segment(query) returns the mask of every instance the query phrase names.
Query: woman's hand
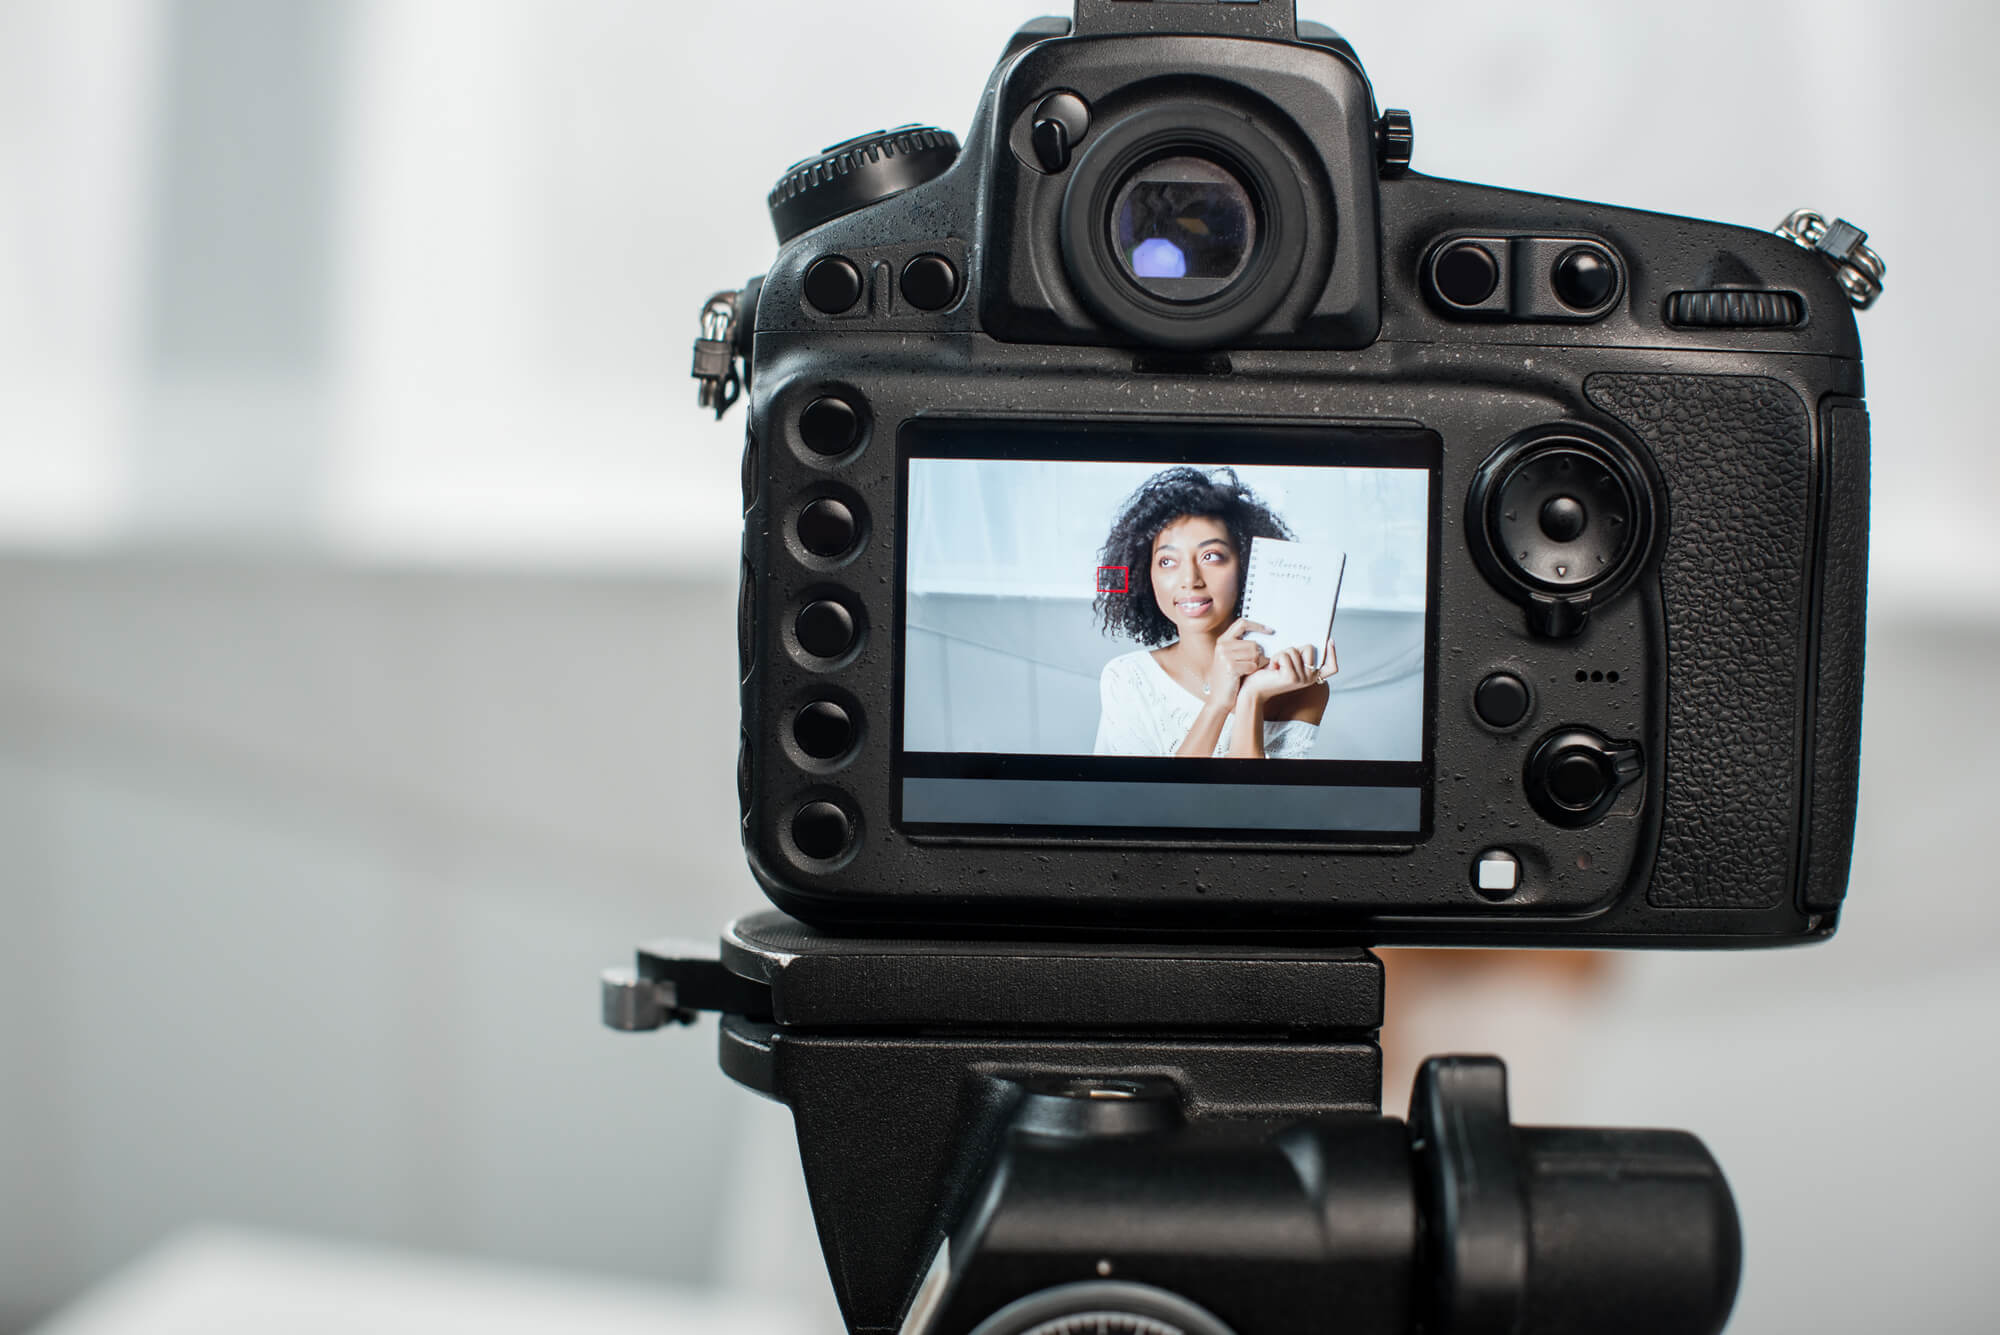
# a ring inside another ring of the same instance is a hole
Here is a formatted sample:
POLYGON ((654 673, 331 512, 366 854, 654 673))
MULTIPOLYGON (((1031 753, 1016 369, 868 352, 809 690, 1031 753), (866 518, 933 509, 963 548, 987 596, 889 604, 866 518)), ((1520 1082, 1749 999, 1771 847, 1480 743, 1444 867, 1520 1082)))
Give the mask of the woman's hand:
POLYGON ((1244 693, 1255 699, 1266 701, 1317 685, 1338 671, 1333 643, 1330 638, 1318 656, 1321 667, 1314 667, 1314 651, 1308 646, 1298 646, 1279 651, 1270 661, 1269 666, 1247 678, 1242 687, 1244 693))
POLYGON ((1244 679, 1264 669, 1269 661, 1258 644, 1244 637, 1252 631, 1269 633, 1269 628, 1245 618, 1240 618, 1218 639, 1206 682, 1210 706, 1226 710, 1232 707, 1244 679))

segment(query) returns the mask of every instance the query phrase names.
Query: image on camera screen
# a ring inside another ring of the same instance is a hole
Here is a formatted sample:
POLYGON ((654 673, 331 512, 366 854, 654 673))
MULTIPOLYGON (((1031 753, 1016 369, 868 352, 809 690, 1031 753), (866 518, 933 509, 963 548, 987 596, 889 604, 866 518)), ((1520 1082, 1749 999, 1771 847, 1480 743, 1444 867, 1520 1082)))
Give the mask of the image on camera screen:
POLYGON ((900 436, 902 511, 898 824, 914 831, 1011 831, 1059 836, 1106 830, 1168 837, 1378 840, 1428 834, 1438 446, 1434 434, 1414 429, 1034 426, 913 422, 900 436))

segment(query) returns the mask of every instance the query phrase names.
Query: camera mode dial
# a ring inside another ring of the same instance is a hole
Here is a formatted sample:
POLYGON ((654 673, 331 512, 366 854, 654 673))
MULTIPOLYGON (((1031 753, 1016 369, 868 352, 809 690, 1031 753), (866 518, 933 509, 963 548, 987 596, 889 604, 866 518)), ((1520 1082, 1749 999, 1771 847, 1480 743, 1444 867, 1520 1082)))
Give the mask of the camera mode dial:
POLYGON ((948 131, 914 124, 891 130, 874 132, 829 147, 820 154, 796 163, 781 177, 768 196, 769 209, 780 244, 837 217, 853 212, 936 178, 952 165, 959 152, 959 140, 948 131))

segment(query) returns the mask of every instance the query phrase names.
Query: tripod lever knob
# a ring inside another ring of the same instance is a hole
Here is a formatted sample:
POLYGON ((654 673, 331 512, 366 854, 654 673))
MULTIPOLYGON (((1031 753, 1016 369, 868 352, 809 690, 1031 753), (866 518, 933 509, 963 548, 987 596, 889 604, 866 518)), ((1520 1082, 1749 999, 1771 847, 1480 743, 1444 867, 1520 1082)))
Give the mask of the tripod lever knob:
POLYGON ((1434 1232, 1429 1266, 1434 1277, 1434 1329, 1457 1335, 1511 1335, 1518 1330, 1528 1279, 1528 1221, 1526 1199, 1509 1111, 1505 1064, 1495 1057, 1432 1057, 1423 1064, 1413 1090, 1409 1121, 1412 1149, 1418 1164, 1419 1191, 1434 1232))
POLYGON ((1492 1057, 1435 1057, 1423 1064, 1413 1092, 1409 1126, 1419 1194, 1429 1223, 1429 1255, 1423 1260, 1433 1279, 1427 1330, 1446 1335, 1509 1335, 1518 1330, 1577 1333, 1617 1330, 1623 1335, 1716 1335, 1734 1304, 1741 1266, 1741 1229, 1732 1196, 1719 1167, 1697 1137, 1679 1131, 1515 1126, 1510 1124, 1504 1064, 1492 1057))
POLYGON ((634 970, 627 968, 606 969, 601 978, 603 1021, 607 1027, 624 1032, 645 1032, 660 1029, 670 1022, 692 1023, 695 1012, 677 1006, 673 983, 639 977, 634 970))

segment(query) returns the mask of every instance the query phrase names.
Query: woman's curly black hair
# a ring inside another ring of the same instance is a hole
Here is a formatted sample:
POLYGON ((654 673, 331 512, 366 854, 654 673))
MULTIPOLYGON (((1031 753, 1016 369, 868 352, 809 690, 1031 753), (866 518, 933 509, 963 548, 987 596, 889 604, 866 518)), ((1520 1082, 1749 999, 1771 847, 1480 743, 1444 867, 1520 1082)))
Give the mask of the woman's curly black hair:
MULTIPOLYGON (((1099 591, 1094 602, 1095 619, 1105 632, 1134 640, 1144 647, 1158 647, 1174 640, 1179 633, 1153 597, 1150 573, 1154 543, 1163 529, 1184 517, 1209 517, 1224 524, 1239 560, 1247 559, 1252 537, 1292 539, 1291 529, 1243 483, 1232 468, 1206 470, 1180 465, 1153 475, 1126 500, 1102 549, 1098 564, 1128 569, 1127 592, 1099 591)), ((1241 615, 1241 591, 1233 617, 1241 615)))

